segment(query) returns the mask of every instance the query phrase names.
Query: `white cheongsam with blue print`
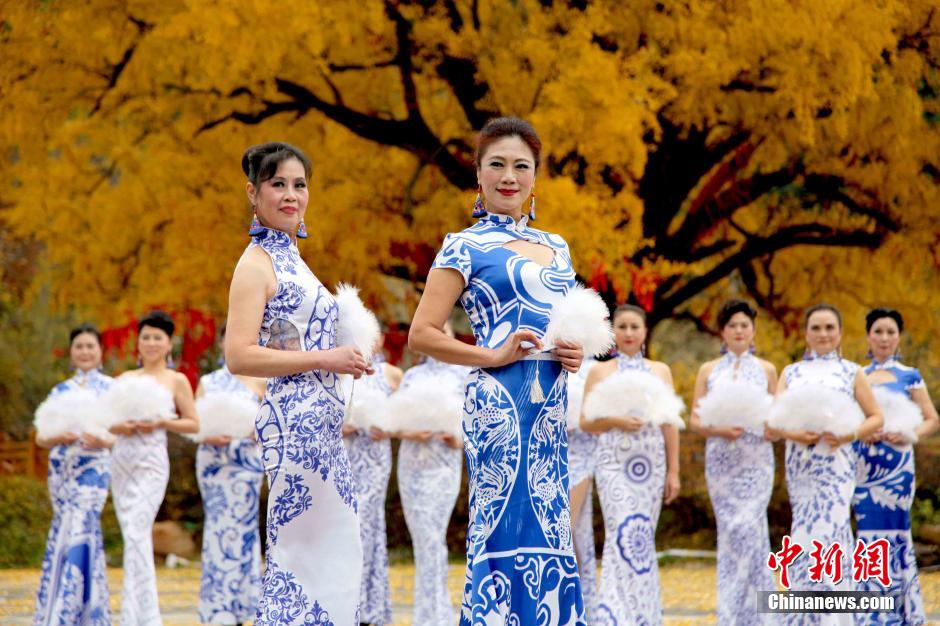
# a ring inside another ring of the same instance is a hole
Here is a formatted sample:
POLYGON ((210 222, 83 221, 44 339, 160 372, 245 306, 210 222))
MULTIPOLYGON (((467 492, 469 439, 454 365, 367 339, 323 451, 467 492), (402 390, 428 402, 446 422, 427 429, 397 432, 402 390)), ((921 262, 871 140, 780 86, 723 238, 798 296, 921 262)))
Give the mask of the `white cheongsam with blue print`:
MULTIPOLYGON (((462 458, 461 450, 452 448, 436 437, 427 441, 403 440, 399 448, 397 478, 404 516, 412 541, 415 563, 415 579, 412 623, 430 626, 454 626, 456 616, 447 585, 448 567, 447 532, 448 524, 460 490, 462 458)), ((421 364, 406 370, 400 389, 423 385, 428 381, 436 385, 448 380, 455 390, 463 388, 469 368, 447 364, 428 358, 421 364)))
MULTIPOLYGON (((573 540, 579 568, 586 620, 590 624, 595 610, 597 587, 597 567, 595 538, 593 524, 593 485, 598 435, 584 432, 577 425, 568 432, 569 486, 572 490, 586 480, 587 490, 578 518, 573 521, 573 540)), ((589 370, 597 361, 586 357, 578 374, 568 374, 569 389, 578 384, 583 392, 589 370)))
MULTIPOLYGON (((859 538, 867 544, 878 539, 887 539, 890 545, 889 549, 891 585, 887 590, 875 579, 859 582, 859 590, 870 591, 896 596, 895 611, 856 615, 856 624, 903 625, 917 625, 926 623, 924 604, 919 581, 911 531, 910 513, 915 491, 915 472, 913 447, 909 444, 897 445, 884 441, 872 444, 859 441, 854 444, 856 457, 857 481, 853 504, 859 538)), ((892 358, 884 362, 874 362, 864 369, 867 374, 880 369, 894 376, 895 381, 878 384, 892 391, 910 396, 912 389, 924 388, 924 382, 918 370, 904 365, 892 358)))
MULTIPOLYGON (((202 567, 198 610, 201 623, 233 625, 254 620, 261 589, 259 520, 260 492, 263 476, 260 448, 251 438, 245 438, 220 447, 201 442, 196 453, 196 472, 205 514, 201 562, 202 567)), ((257 403, 260 399, 224 366, 200 378, 204 394, 233 394, 257 403)))
MULTIPOLYGON (((55 446, 49 451, 48 486, 53 512, 41 573, 34 626, 72 625, 79 626, 111 625, 106 565, 100 516, 107 498, 110 478, 110 451, 106 449, 87 449, 79 442, 55 446)), ((49 396, 69 393, 79 389, 90 390, 99 396, 106 391, 113 379, 94 370, 82 372, 55 386, 49 396)))
MULTIPOLYGON (((584 609, 571 533, 566 422, 567 382, 560 364, 545 353, 498 368, 473 370, 467 382, 464 423, 469 485, 468 567, 460 622, 462 626, 496 624, 584 625, 584 609), (540 387, 545 398, 542 402, 532 387, 540 387)), ((432 267, 457 270, 465 282, 460 302, 469 317, 477 345, 495 349, 514 331, 526 329, 543 336, 553 307, 576 282, 568 246, 560 236, 529 228, 526 216, 515 222, 510 216, 488 214, 470 228, 448 235, 432 267), (553 260, 547 267, 505 247, 508 243, 521 240, 542 244, 554 250, 553 260)))
MULTIPOLYGON (((771 591, 776 589, 772 572, 765 566, 770 549, 767 509, 772 493, 774 480, 774 456, 772 444, 764 440, 762 432, 748 429, 734 441, 716 436, 708 438, 706 444, 706 480, 717 524, 717 607, 718 623, 748 626, 770 623, 774 615, 758 613, 758 591, 771 591)), ((715 364, 707 380, 708 391, 732 382, 744 382, 766 391, 768 387, 767 375, 757 358, 748 353, 738 356, 728 352, 715 364)))
MULTIPOLYGON (((598 438, 595 478, 605 526, 605 533, 598 604, 591 626, 649 626, 663 623, 659 573, 655 543, 655 532, 662 505, 666 475, 666 460, 665 443, 661 427, 646 426, 635 432, 626 432, 616 428, 605 431, 598 438)), ((632 357, 617 355, 618 372, 634 370, 650 373, 649 366, 640 353, 632 357)))
MULTIPOLYGON (((855 487, 855 456, 851 445, 844 444, 833 450, 817 445, 807 445, 787 440, 786 445, 786 478, 792 513, 791 540, 803 547, 805 554, 789 570, 791 589, 810 591, 856 591, 856 585, 852 579, 852 554, 855 547, 850 521, 850 506, 855 487), (817 540, 827 549, 837 541, 843 548, 842 572, 842 583, 833 584, 830 578, 824 576, 820 583, 809 581, 811 560, 808 555, 813 549, 813 540, 817 540)), ((854 398, 854 384, 859 365, 840 358, 834 351, 821 356, 812 353, 804 360, 787 366, 783 373, 787 388, 795 388, 805 385, 824 385, 854 398)), ((811 624, 848 625, 853 623, 852 614, 804 614, 795 613, 786 615, 787 623, 795 625, 811 624)))
MULTIPOLYGON (((357 489, 360 532, 363 554, 363 568, 360 598, 360 622, 377 625, 390 624, 392 620, 385 510, 387 492, 392 466, 391 443, 389 439, 374 440, 363 430, 346 436, 344 440, 357 489)), ((373 363, 374 374, 362 377, 355 382, 354 390, 368 387, 387 395, 391 394, 392 390, 388 383, 382 358, 377 356, 373 363)))
MULTIPOLYGON (((350 626, 357 624, 362 562, 355 487, 341 431, 344 414, 344 394, 337 375, 332 372, 314 370, 270 379, 255 425, 270 493, 268 497, 266 566, 262 579, 263 592, 255 622, 256 626, 350 626)), ((338 308, 333 297, 308 268, 290 236, 280 230, 262 229, 247 248, 261 247, 270 257, 277 280, 276 292, 265 305, 259 336, 259 345, 282 350, 325 350, 335 348, 338 308)))

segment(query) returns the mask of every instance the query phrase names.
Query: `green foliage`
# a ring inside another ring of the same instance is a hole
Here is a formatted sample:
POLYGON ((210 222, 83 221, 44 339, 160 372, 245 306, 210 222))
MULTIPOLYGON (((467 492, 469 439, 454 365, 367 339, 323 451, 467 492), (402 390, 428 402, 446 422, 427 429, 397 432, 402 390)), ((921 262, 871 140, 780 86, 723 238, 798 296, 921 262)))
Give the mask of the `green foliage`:
POLYGON ((45 549, 46 535, 51 522, 52 511, 45 485, 37 479, 17 476, 0 477, 0 567, 37 567, 41 564, 45 549))

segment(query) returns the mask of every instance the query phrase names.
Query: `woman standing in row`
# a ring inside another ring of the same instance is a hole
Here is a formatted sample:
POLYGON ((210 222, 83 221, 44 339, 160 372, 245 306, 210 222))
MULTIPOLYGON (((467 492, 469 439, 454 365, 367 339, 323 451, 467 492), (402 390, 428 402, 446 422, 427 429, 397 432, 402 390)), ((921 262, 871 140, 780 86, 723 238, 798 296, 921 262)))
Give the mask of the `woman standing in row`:
MULTIPOLYGON (((774 479, 774 456, 772 444, 761 431, 753 428, 705 426, 694 409, 690 421, 691 429, 707 438, 705 467, 707 484, 717 524, 717 614, 719 623, 747 626, 765 623, 770 616, 758 614, 758 592, 775 590, 773 575, 765 563, 770 550, 767 509, 772 494, 774 479)), ((697 406, 707 393, 721 393, 721 388, 745 382, 764 393, 774 394, 778 374, 773 364, 753 356, 756 312, 747 302, 731 299, 723 305, 717 316, 724 356, 701 365, 695 384, 693 406, 697 406)))
MULTIPOLYGON (((198 613, 201 623, 229 625, 240 624, 253 620, 257 609, 261 581, 259 523, 260 493, 263 475, 260 448, 253 438, 234 439, 223 434, 201 440, 196 453, 197 482, 202 496, 205 520, 203 529, 202 562, 198 613)), ((215 394, 226 394, 258 406, 265 391, 265 379, 233 375, 223 363, 221 368, 201 377, 196 394, 197 398, 215 394)), ((224 343, 225 329, 223 324, 219 340, 224 343)))
MULTIPOLYGON (((670 504, 679 495, 679 439, 677 427, 672 425, 654 426, 637 416, 625 415, 592 420, 581 419, 581 429, 599 434, 596 457, 595 475, 605 526, 605 535, 596 621, 605 624, 662 624, 662 606, 655 542, 655 533, 662 504, 670 504)), ((639 371, 658 377, 671 389, 673 385, 671 372, 667 364, 644 358, 647 331, 645 310, 632 305, 621 305, 615 311, 612 319, 618 355, 615 359, 595 365, 588 375, 584 393, 587 400, 596 385, 616 372, 639 371)))
MULTIPOLYGON (((107 497, 110 478, 110 442, 88 433, 80 434, 68 432, 56 437, 36 440, 38 445, 50 448, 47 486, 54 510, 41 572, 34 626, 66 624, 85 625, 110 624, 111 619, 105 557, 100 518, 107 497)), ((83 324, 71 330, 69 352, 75 375, 54 387, 49 397, 62 396, 82 389, 101 397, 113 380, 100 372, 102 353, 100 334, 94 326, 83 324)))
MULTIPOLYGON (((858 483, 854 495, 854 509, 859 539, 868 544, 879 539, 887 539, 889 546, 891 587, 885 589, 877 579, 859 583, 859 591, 872 591, 897 597, 894 612, 857 614, 856 624, 925 624, 926 619, 919 581, 911 531, 910 513, 915 491, 914 453, 911 441, 898 433, 879 431, 855 444, 858 483)), ((866 330, 872 361, 864 370, 873 387, 900 394, 914 402, 923 414, 923 422, 913 430, 919 440, 937 432, 940 420, 919 371, 900 362, 899 345, 904 326, 903 316, 895 310, 881 308, 870 311, 866 317, 866 330)))
POLYGON ((153 525, 164 497, 169 477, 169 460, 167 450, 167 431, 192 434, 198 431, 198 419, 196 415, 192 388, 184 375, 169 368, 172 348, 171 340, 175 327, 172 317, 161 311, 153 311, 138 321, 138 353, 142 367, 125 373, 121 377, 147 376, 169 390, 172 397, 172 406, 154 408, 157 412, 174 417, 151 421, 126 421, 113 427, 111 431, 119 436, 112 449, 112 495, 123 538, 123 585, 120 623, 129 626, 148 626, 161 624, 152 538, 153 525))
POLYGON ((242 160, 248 198, 255 215, 249 233, 252 239, 235 269, 230 290, 225 357, 231 373, 271 379, 255 425, 270 490, 268 499, 266 568, 262 580, 263 591, 255 624, 259 626, 322 623, 349 626, 357 623, 362 565, 355 487, 341 432, 345 401, 337 374, 350 374, 357 378, 372 371, 360 352, 350 347, 336 347, 338 308, 333 297, 304 263, 297 246, 297 238, 307 237, 304 219, 309 197, 310 160, 299 150, 287 144, 274 142, 248 148, 242 160))
POLYGON ((565 424, 566 371, 577 372, 584 356, 580 347, 562 345, 549 352, 539 352, 552 308, 576 282, 569 250, 563 237, 531 228, 534 211, 534 185, 541 155, 541 143, 531 124, 516 118, 495 118, 481 130, 476 158, 479 193, 473 215, 480 218, 471 228, 448 235, 433 264, 409 333, 409 347, 441 361, 475 368, 466 387, 464 429, 470 489, 467 576, 460 624, 465 625, 484 623, 584 624, 578 569, 572 546, 567 471, 567 438, 565 424), (443 327, 458 299, 469 317, 477 345, 468 345, 443 333, 443 327), (523 203, 529 200, 529 216, 523 215, 523 203))

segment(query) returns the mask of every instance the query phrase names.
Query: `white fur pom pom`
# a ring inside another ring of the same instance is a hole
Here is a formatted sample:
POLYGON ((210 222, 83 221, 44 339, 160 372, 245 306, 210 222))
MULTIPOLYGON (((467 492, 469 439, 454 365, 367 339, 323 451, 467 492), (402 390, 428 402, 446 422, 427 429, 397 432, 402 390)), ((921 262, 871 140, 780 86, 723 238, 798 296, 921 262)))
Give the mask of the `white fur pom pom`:
POLYGON ((90 432, 101 418, 102 412, 100 403, 97 397, 93 392, 79 389, 67 391, 53 395, 41 403, 35 412, 34 426, 36 427, 38 437, 46 439, 56 437, 68 432, 78 435, 84 432, 90 432))
POLYGON ((565 295, 552 309, 543 342, 546 348, 554 348, 557 342, 564 342, 581 346, 585 357, 606 355, 614 345, 613 334, 609 320, 609 309, 595 290, 576 284, 565 295))
POLYGON ((387 404, 392 431, 428 431, 448 433, 462 437, 462 427, 464 400, 463 389, 455 389, 454 378, 443 378, 439 381, 432 378, 422 379, 421 385, 414 385, 401 389, 390 396, 387 404))
POLYGON ((608 417, 632 416, 640 419, 654 426, 671 425, 684 429, 684 422, 680 416, 685 407, 684 403, 667 384, 658 377, 649 373, 638 371, 625 371, 612 374, 596 385, 584 401, 584 414, 586 419, 593 420, 608 417))
POLYGON ((225 436, 235 439, 244 439, 250 437, 255 428, 255 421, 258 411, 258 403, 250 399, 229 393, 213 392, 203 396, 196 401, 196 410, 199 417, 199 431, 195 438, 198 442, 209 438, 225 436))
POLYGON ((579 429, 580 414, 583 402, 583 396, 586 379, 576 374, 568 373, 568 404, 566 418, 567 416, 567 430, 571 431, 579 429))
POLYGON ((376 344, 381 333, 380 325, 375 315, 365 307, 360 298, 358 288, 342 283, 337 286, 335 297, 338 307, 337 346, 352 346, 360 351, 367 363, 371 363, 375 352, 376 344))
POLYGON ((373 426, 386 431, 390 429, 387 413, 388 396, 381 391, 361 383, 361 378, 360 383, 355 386, 351 401, 347 407, 344 422, 366 433, 373 426))
POLYGON ((151 377, 146 375, 125 375, 115 381, 104 395, 102 399, 114 417, 115 422, 133 421, 154 421, 175 417, 174 410, 175 406, 171 391, 151 377))
POLYGON ((732 381, 717 385, 699 400, 696 409, 703 425, 716 428, 733 427, 748 428, 762 430, 773 404, 773 397, 762 387, 742 381, 732 381))
POLYGON ((919 406, 902 393, 896 392, 882 386, 874 386, 873 391, 876 399, 884 415, 885 420, 882 430, 888 433, 897 433, 903 435, 909 443, 916 443, 918 438, 914 430, 923 423, 923 414, 919 406))
POLYGON ((766 424, 772 428, 789 431, 805 430, 820 433, 827 432, 837 436, 844 436, 854 432, 864 421, 865 417, 854 398, 835 389, 819 384, 813 384, 787 389, 776 397, 766 424))

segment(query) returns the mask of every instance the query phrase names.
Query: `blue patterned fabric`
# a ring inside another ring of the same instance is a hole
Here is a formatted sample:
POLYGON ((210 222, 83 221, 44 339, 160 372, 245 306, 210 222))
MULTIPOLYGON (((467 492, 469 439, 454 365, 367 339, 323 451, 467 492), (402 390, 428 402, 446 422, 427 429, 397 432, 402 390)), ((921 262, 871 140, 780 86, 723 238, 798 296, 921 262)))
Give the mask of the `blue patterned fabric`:
MULTIPOLYGON (((263 475, 260 448, 252 439, 241 439, 220 447, 204 443, 197 448, 196 463, 197 480, 202 497, 205 516, 202 547, 200 591, 198 612, 202 624, 238 624, 252 620, 256 612, 261 589, 259 519, 260 492, 263 475)), ((258 403, 259 398, 224 366, 200 378, 205 395, 220 393, 236 395, 258 403)))
MULTIPOLYGON (((583 481, 587 481, 587 490, 584 501, 577 519, 573 519, 573 540, 579 568, 583 600, 585 608, 585 620, 590 624, 596 608, 597 596, 597 568, 596 547, 593 523, 593 488, 598 436, 584 432, 576 425, 569 424, 568 438, 569 472, 569 485, 572 490, 583 481)), ((589 370, 596 361, 586 357, 579 372, 568 376, 569 392, 573 386, 580 385, 582 393, 589 370)))
MULTIPOLYGON (((910 524, 910 513, 915 491, 915 468, 913 447, 909 444, 896 445, 884 441, 872 444, 859 441, 853 445, 856 456, 856 486, 853 503, 859 538, 867 543, 883 538, 889 542, 891 586, 886 590, 878 580, 862 581, 859 585, 859 590, 872 591, 896 596, 895 611, 888 613, 857 614, 856 624, 917 625, 927 623, 919 581, 910 524)), ((924 387, 924 382, 918 370, 904 365, 892 358, 884 362, 874 362, 864 369, 867 375, 879 369, 894 375, 894 380, 876 385, 910 397, 911 390, 924 387)))
MULTIPOLYGON (((731 441, 723 437, 708 437, 706 444, 706 480, 715 515, 717 528, 717 607, 718 623, 745 626, 765 624, 775 616, 758 613, 757 592, 776 590, 772 573, 765 565, 770 549, 767 509, 772 493, 774 478, 774 458, 772 444, 763 439, 762 433, 748 429, 738 439, 731 441)), ((708 391, 733 381, 745 382, 764 390, 769 387, 766 373, 757 358, 747 353, 739 357, 729 352, 716 363, 707 380, 708 391)))
MULTIPOLYGON (((805 445, 791 441, 786 441, 786 478, 792 513, 791 539, 809 553, 813 548, 812 540, 817 540, 827 549, 836 542, 843 548, 842 571, 846 575, 840 584, 834 584, 825 576, 820 584, 809 580, 809 558, 805 558, 789 570, 792 590, 823 591, 831 590, 855 591, 857 586, 853 581, 851 556, 855 546, 850 521, 850 505, 855 487, 855 456, 850 445, 842 445, 834 450, 819 450, 819 445, 805 445)), ((859 365, 840 358, 833 352, 821 357, 817 356, 786 366, 783 375, 788 389, 806 385, 824 385, 854 398, 854 382, 859 365)), ((853 624, 852 614, 787 614, 787 624, 853 624)))
MULTIPOLYGON (((100 515, 107 498, 110 478, 110 452, 106 449, 95 450, 85 449, 81 443, 54 446, 49 453, 48 486, 53 512, 41 573, 34 626, 59 625, 94 626, 111 624, 105 556, 100 521, 100 515)), ((94 370, 85 373, 81 372, 54 387, 49 396, 69 393, 79 389, 85 389, 100 395, 106 391, 113 379, 94 370)))
MULTIPOLYGON (((460 623, 465 626, 484 624, 585 624, 579 577, 572 544, 569 500, 566 421, 567 381, 559 363, 541 355, 498 368, 473 370, 467 382, 464 421, 465 445, 470 488, 470 525, 468 531, 468 567, 460 623), (537 379, 546 399, 535 403, 530 392, 537 379)), ((489 214, 470 228, 448 235, 432 267, 457 270, 466 282, 460 300, 471 322, 477 345, 495 349, 514 331, 527 329, 543 335, 552 308, 576 282, 567 245, 561 237, 528 227, 526 216, 517 223, 509 216, 489 214), (555 254, 547 268, 504 246, 520 240, 547 245, 555 254)))
MULTIPOLYGON (((266 566, 262 581, 263 591, 255 624, 259 626, 299 624, 323 626, 349 626, 357 623, 362 561, 355 487, 341 432, 344 410, 343 390, 335 373, 314 370, 270 379, 255 425, 270 490, 268 500, 266 566)), ((266 304, 259 334, 259 344, 273 349, 310 351, 335 348, 338 308, 332 296, 307 267, 288 233, 266 228, 254 236, 249 248, 260 247, 270 256, 277 280, 276 292, 266 304)))

